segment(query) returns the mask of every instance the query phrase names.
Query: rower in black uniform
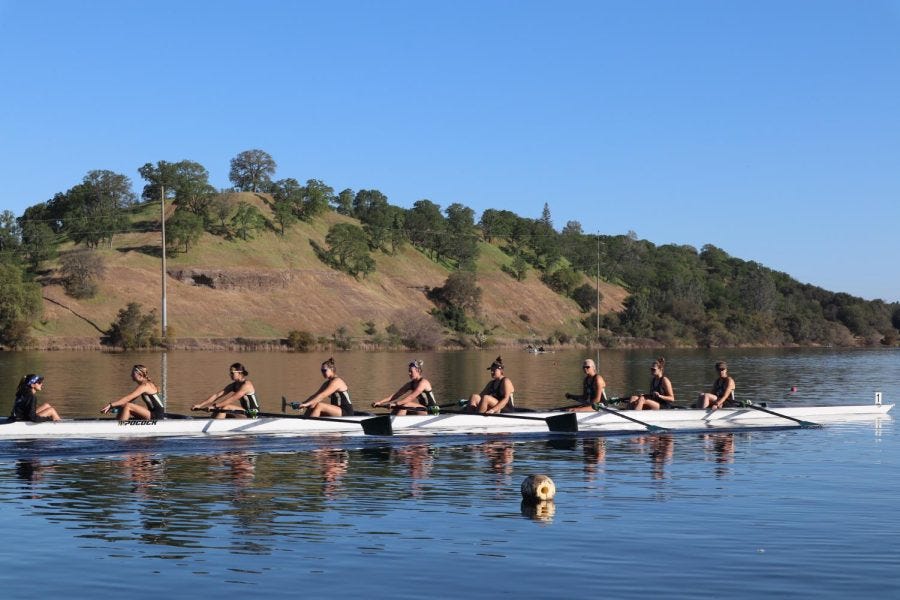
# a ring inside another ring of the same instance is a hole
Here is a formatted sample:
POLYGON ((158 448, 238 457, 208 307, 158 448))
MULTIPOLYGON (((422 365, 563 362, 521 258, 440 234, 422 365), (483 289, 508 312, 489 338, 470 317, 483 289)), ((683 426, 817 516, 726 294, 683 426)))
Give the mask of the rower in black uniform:
POLYGON ((217 391, 202 402, 192 406, 192 410, 207 410, 211 412, 214 418, 256 418, 259 411, 259 402, 256 395, 254 385, 247 377, 249 373, 246 367, 240 363, 233 363, 228 370, 232 381, 221 390, 217 391))
POLYGON ((409 380, 392 395, 372 404, 373 407, 387 406, 396 415, 404 415, 411 409, 415 414, 422 414, 432 408, 438 406, 430 382, 423 375, 423 360, 413 360, 408 365, 408 372, 409 380))
POLYGON ((149 376, 148 369, 142 365, 134 365, 131 372, 131 378, 137 385, 132 392, 114 401, 108 403, 100 412, 107 414, 117 408, 119 409, 118 420, 125 421, 130 419, 151 420, 165 419, 165 408, 159 394, 159 389, 149 376), (138 398, 144 402, 144 406, 134 403, 138 398))
POLYGON ((333 417, 346 416, 353 416, 354 410, 350 398, 348 387, 342 378, 337 376, 334 358, 330 358, 321 364, 321 372, 325 380, 317 391, 300 404, 298 408, 306 410, 305 416, 316 417, 324 415, 333 417))

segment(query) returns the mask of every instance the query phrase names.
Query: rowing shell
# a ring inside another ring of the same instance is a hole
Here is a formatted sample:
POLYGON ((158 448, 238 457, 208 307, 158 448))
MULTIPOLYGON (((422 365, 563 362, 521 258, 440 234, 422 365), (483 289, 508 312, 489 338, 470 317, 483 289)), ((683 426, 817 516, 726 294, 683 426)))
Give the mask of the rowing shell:
MULTIPOLYGON (((360 422, 372 416, 358 416, 329 421, 271 417, 252 419, 218 419, 190 418, 120 421, 109 419, 64 420, 56 422, 0 422, 0 439, 69 438, 130 438, 176 436, 294 435, 299 436, 326 434, 364 435, 360 422)), ((647 431, 646 424, 673 432, 797 426, 795 420, 832 423, 885 417, 894 405, 877 403, 868 405, 816 406, 779 408, 771 413, 749 408, 725 408, 714 411, 688 409, 655 411, 583 412, 575 413, 579 431, 612 435, 647 431), (638 421, 625 420, 626 415, 638 421)), ((560 417, 560 412, 523 413, 528 419, 472 414, 452 414, 390 417, 394 435, 446 435, 548 432, 548 423, 543 419, 560 417)))

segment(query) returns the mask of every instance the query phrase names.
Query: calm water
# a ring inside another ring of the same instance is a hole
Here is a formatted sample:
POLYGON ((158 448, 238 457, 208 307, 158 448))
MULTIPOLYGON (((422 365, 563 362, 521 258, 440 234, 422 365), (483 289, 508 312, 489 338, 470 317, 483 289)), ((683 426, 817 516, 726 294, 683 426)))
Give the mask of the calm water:
MULTIPOLYGON (((399 597, 647 597, 898 597, 900 519, 893 504, 900 498, 900 430, 892 419, 807 430, 794 429, 705 435, 609 437, 466 437, 397 440, 256 438, 125 441, 0 441, 0 524, 4 537, 0 589, 7 598, 92 597, 99 585, 132 598, 243 597, 294 597, 305 594, 399 597), (529 473, 549 473, 559 489, 554 504, 535 510, 522 505, 518 485, 529 473)), ((743 396, 785 403, 868 403, 877 389, 892 403, 900 396, 900 353, 893 351, 669 351, 669 373, 682 400, 707 387, 714 375, 710 364, 721 356, 727 359, 743 396)), ((0 354, 0 389, 10 390, 21 373, 36 370, 49 378, 44 397, 68 415, 86 416, 129 389, 128 370, 137 361, 160 373, 160 355, 0 354)), ((324 355, 174 353, 167 356, 169 409, 181 411, 227 381, 227 365, 236 359, 246 364, 266 406, 273 409, 279 396, 304 397, 319 383, 317 367, 324 355)), ((504 358, 523 405, 557 406, 563 391, 578 391, 581 352, 534 356, 506 350, 504 358)), ((337 354, 358 406, 388 394, 405 380, 407 354, 337 354)), ((493 353, 426 354, 426 368, 443 402, 483 386, 493 353)), ((604 352, 600 368, 615 395, 645 388, 651 352, 604 352)))

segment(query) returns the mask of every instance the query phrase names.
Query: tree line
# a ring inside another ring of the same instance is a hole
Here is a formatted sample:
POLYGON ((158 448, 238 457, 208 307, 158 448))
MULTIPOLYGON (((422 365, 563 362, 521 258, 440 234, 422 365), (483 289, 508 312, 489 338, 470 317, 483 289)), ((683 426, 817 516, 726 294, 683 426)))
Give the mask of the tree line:
MULTIPOLYGON (((330 211, 356 219, 331 225, 323 246, 311 242, 317 257, 330 267, 361 278, 376 270, 378 254, 394 254, 407 243, 451 272, 443 286, 427 291, 435 321, 461 334, 483 334, 476 264, 483 243, 497 246, 507 258, 501 270, 520 283, 533 273, 550 289, 573 300, 584 315, 582 331, 566 337, 610 346, 632 338, 686 346, 896 344, 900 325, 900 304, 859 298, 805 284, 753 262, 738 259, 713 246, 657 246, 634 235, 585 234, 579 221, 571 221, 557 231, 547 204, 539 218, 528 218, 504 209, 486 209, 477 221, 474 210, 458 202, 445 207, 423 198, 407 209, 390 204, 387 196, 375 189, 336 191, 320 180, 274 179, 278 164, 267 152, 257 149, 241 152, 231 160, 229 178, 234 187, 221 191, 210 185, 208 169, 193 161, 147 163, 136 170, 145 183, 139 198, 128 176, 104 170, 89 171, 75 186, 29 208, 18 218, 7 210, 0 215, 0 345, 17 346, 28 342, 28 330, 41 311, 41 293, 36 278, 46 263, 60 259, 59 273, 67 293, 80 299, 94 295, 105 268, 96 248, 111 246, 115 234, 159 230, 159 221, 139 221, 132 214, 161 199, 175 207, 166 220, 166 253, 189 252, 205 232, 242 243, 266 228, 283 237, 297 222, 311 222, 330 211), (628 289, 625 311, 598 315, 597 277, 628 289), (254 192, 270 207, 270 218, 249 202, 232 199, 230 191, 254 192), (60 256, 60 244, 72 241, 76 248, 60 256)), ((152 324, 128 306, 128 318, 146 329, 152 324)), ((159 342, 144 331, 134 339, 159 342)))

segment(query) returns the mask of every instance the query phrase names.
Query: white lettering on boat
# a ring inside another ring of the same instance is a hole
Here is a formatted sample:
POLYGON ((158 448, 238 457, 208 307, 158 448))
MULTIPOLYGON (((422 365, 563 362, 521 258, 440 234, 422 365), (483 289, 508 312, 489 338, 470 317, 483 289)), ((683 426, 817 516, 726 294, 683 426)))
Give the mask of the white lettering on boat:
POLYGON ((118 421, 119 426, 135 426, 156 425, 158 421, 154 420, 129 420, 125 421, 118 421))

